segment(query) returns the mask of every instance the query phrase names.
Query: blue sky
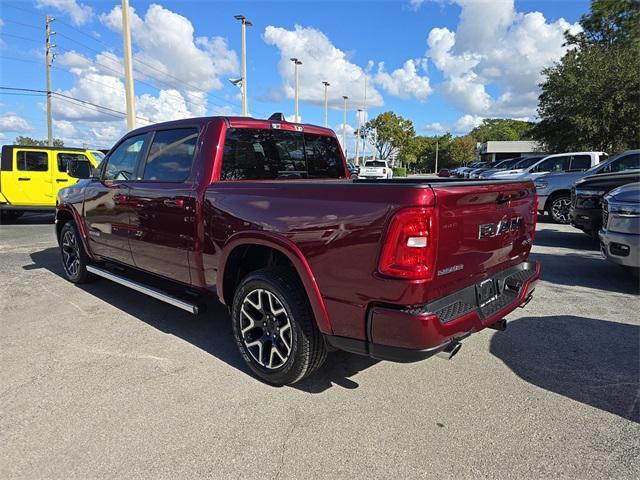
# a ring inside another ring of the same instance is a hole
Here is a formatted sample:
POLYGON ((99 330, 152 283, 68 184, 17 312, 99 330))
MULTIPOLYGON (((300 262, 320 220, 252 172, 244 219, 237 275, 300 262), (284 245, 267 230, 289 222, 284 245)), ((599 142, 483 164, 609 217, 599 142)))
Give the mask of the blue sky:
MULTIPOLYGON (((279 111, 289 116, 293 113, 291 55, 302 59, 300 114, 304 123, 323 124, 323 80, 330 81, 330 126, 340 134, 344 127, 350 136, 356 124, 354 109, 363 106, 364 82, 368 79, 368 118, 390 109, 413 121, 419 133, 466 132, 485 117, 534 118, 540 70, 562 56, 562 30, 577 28, 576 23, 589 8, 589 2, 580 0, 538 1, 487 0, 331 1, 243 2, 129 1, 135 12, 132 24, 136 78, 137 112, 141 123, 200 114, 239 114, 238 90, 226 80, 239 76, 240 25, 233 15, 243 13, 254 23, 247 35, 248 57, 249 109, 253 116, 264 116, 279 111), (345 94, 351 97, 348 126, 342 126, 341 97, 345 94)), ((53 73, 53 89, 63 94, 109 108, 105 111, 54 97, 54 135, 68 141, 106 148, 124 132, 124 122, 117 113, 125 110, 120 74, 122 50, 119 1, 36 0, 3 2, 0 8, 0 85, 41 90, 45 88, 43 57, 44 14, 54 14, 57 51, 53 73)), ((43 139, 47 133, 42 96, 8 95, 4 90, 0 96, 0 141, 7 142, 20 133, 43 139)))

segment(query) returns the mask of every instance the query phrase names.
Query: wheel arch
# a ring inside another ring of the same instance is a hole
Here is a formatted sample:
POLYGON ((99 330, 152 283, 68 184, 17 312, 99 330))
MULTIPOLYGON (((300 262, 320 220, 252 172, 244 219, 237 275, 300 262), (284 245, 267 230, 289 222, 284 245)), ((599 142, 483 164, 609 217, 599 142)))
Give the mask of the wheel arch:
POLYGON ((66 204, 61 204, 56 207, 55 222, 56 237, 59 243, 61 231, 64 225, 70 221, 74 221, 79 231, 83 247, 88 256, 93 259, 93 255, 88 247, 88 241, 83 223, 80 215, 72 205, 66 204))
POLYGON ((332 330, 323 299, 312 271, 305 257, 298 247, 288 239, 276 234, 257 232, 241 232, 231 237, 223 249, 219 263, 216 288, 219 299, 226 305, 231 305, 234 293, 242 277, 251 272, 269 265, 290 265, 296 272, 307 295, 319 330, 324 333, 331 334, 332 330))

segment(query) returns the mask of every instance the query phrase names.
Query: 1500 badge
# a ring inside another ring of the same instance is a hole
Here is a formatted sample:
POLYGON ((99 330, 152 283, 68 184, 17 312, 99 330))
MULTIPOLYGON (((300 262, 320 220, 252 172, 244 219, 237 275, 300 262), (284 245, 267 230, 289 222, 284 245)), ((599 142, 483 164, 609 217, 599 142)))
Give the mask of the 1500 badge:
POLYGON ((504 219, 496 223, 488 223, 479 225, 479 231, 478 238, 480 239, 494 237, 510 231, 517 231, 522 224, 522 217, 515 217, 510 219, 504 219))

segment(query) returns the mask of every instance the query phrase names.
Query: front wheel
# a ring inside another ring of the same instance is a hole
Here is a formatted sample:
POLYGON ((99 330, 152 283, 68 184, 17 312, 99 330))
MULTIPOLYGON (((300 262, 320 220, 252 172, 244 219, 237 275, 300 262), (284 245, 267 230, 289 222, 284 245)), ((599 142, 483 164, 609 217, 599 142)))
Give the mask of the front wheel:
POLYGON ((571 199, 569 195, 560 195, 555 197, 551 200, 551 204, 549 210, 552 219, 555 223, 564 224, 570 224, 570 219, 571 199))
POLYGON ((259 378, 268 383, 279 386, 292 384, 309 375, 323 363, 326 357, 327 349, 323 338, 318 329, 305 292, 294 270, 283 268, 271 268, 253 272, 243 279, 234 296, 232 311, 233 332, 237 345, 244 360, 249 367, 259 378))
POLYGON ((61 229, 59 241, 63 267, 66 276, 68 280, 74 283, 85 283, 91 280, 91 275, 86 268, 89 263, 89 258, 84 249, 77 227, 73 221, 69 221, 61 229))

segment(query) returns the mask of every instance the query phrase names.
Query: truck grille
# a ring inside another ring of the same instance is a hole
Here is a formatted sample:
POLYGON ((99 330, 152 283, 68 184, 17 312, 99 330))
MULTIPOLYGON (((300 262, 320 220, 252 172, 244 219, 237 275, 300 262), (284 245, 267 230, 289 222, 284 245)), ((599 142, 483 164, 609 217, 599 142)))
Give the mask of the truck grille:
POLYGON ((602 211, 603 229, 607 231, 609 217, 608 204, 607 200, 603 198, 602 203, 602 211))

